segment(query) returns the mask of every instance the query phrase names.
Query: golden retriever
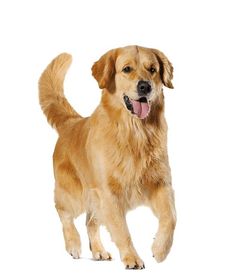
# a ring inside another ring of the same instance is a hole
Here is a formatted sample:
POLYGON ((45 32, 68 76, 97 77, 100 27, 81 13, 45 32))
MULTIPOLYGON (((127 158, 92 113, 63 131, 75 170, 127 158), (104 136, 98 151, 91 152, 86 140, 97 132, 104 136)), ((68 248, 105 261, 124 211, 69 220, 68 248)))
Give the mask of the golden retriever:
POLYGON ((164 114, 164 106, 163 85, 172 89, 173 67, 167 57, 159 50, 137 46, 129 46, 111 50, 102 56, 92 67, 92 73, 102 91, 101 102, 90 117, 84 118, 73 109, 64 96, 63 89, 64 78, 72 59, 69 54, 64 53, 55 58, 44 71, 39 81, 39 96, 41 107, 49 122, 57 131, 59 135, 53 157, 55 181, 55 205, 62 224, 66 249, 73 258, 79 258, 81 250, 80 237, 73 220, 85 211, 87 215, 86 224, 93 258, 97 260, 111 260, 111 255, 104 248, 100 239, 99 228, 101 224, 105 225, 119 250, 121 259, 128 269, 144 269, 144 264, 134 248, 129 232, 126 220, 127 211, 141 205, 149 206, 159 220, 159 227, 152 248, 154 258, 159 262, 163 261, 171 248, 176 221, 176 216, 174 202, 174 195, 171 182, 171 174, 168 160, 167 147, 167 126, 164 114))

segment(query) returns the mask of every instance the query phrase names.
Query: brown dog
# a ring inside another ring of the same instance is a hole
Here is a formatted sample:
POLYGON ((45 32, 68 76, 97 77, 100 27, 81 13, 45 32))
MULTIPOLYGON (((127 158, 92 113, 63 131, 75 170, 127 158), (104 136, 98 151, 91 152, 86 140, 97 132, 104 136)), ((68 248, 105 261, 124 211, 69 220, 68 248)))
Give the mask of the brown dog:
POLYGON ((105 224, 120 252, 121 259, 127 268, 143 269, 145 265, 138 255, 133 245, 126 222, 126 212, 140 205, 148 205, 159 219, 159 228, 152 247, 153 256, 159 262, 165 259, 171 247, 176 220, 173 191, 171 183, 171 176, 167 151, 167 126, 164 115, 164 106, 163 85, 172 89, 173 67, 165 55, 158 50, 134 46, 129 46, 112 50, 103 55, 92 67, 92 73, 99 85, 100 89, 103 89, 101 102, 92 115, 88 118, 83 118, 69 104, 63 94, 63 83, 66 72, 71 63, 71 56, 65 53, 58 56, 51 62, 42 75, 39 82, 39 97, 41 106, 49 122, 57 131, 59 136, 53 157, 55 180, 55 204, 62 223, 66 249, 74 258, 79 258, 81 246, 80 237, 75 227, 73 220, 85 211, 87 215, 87 227, 91 250, 95 260, 108 260, 112 257, 104 248, 100 240, 99 229, 100 224, 105 224))

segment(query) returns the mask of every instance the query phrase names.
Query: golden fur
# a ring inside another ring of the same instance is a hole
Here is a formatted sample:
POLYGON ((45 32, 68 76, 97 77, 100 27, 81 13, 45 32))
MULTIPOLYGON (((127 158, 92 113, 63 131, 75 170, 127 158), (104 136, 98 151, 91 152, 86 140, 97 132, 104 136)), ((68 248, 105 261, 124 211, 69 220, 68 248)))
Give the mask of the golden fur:
POLYGON ((58 132, 59 136, 54 153, 53 158, 55 181, 55 204, 63 226, 66 249, 75 258, 79 258, 81 245, 79 234, 75 227, 73 220, 83 212, 87 213, 87 229, 90 242, 90 246, 94 259, 101 260, 111 259, 111 255, 105 250, 100 240, 99 231, 99 224, 105 224, 120 252, 121 259, 127 268, 144 268, 144 263, 139 257, 133 245, 128 229, 125 217, 127 211, 141 205, 148 205, 159 220, 159 228, 152 247, 153 255, 158 262, 164 260, 171 248, 176 220, 173 191, 171 183, 171 176, 167 151, 167 126, 164 115, 164 106, 163 85, 172 88, 173 67, 165 55, 158 50, 136 46, 129 46, 112 50, 103 55, 92 67, 92 73, 102 90, 102 101, 90 117, 84 118, 77 113, 69 104, 63 94, 63 83, 66 72, 71 63, 72 57, 68 54, 64 53, 55 58, 44 71, 39 82, 39 96, 41 107, 49 122, 58 132), (131 113, 126 109, 123 99, 124 92, 132 99, 137 99, 137 84, 138 80, 148 80, 152 86, 152 93, 150 99, 151 110, 145 119, 141 119, 131 113), (128 64, 133 70, 129 73, 123 73, 123 67, 128 64), (155 71, 152 75, 149 71, 150 66, 155 67, 155 71))

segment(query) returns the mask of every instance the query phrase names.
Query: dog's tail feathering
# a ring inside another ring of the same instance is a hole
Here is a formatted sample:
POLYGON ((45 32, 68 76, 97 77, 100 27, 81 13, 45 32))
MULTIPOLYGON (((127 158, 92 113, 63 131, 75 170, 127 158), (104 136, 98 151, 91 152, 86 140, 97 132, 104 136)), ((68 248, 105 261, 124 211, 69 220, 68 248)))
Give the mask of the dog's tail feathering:
POLYGON ((53 60, 48 66, 42 74, 39 81, 39 99, 41 107, 43 111, 46 116, 49 123, 60 133, 60 130, 63 130, 65 126, 67 121, 73 118, 82 118, 72 107, 67 100, 64 95, 63 82, 64 84, 65 75, 72 61, 72 56, 66 53, 62 53, 53 60))

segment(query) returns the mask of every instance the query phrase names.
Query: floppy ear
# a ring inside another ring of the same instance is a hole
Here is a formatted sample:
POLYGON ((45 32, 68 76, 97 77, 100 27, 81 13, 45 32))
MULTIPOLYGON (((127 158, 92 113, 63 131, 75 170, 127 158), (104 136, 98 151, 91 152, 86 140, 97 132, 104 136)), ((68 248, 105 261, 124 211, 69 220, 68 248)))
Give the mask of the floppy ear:
POLYGON ((92 67, 92 74, 97 81, 100 89, 104 89, 105 88, 112 92, 115 90, 115 79, 114 81, 115 73, 115 64, 116 54, 115 50, 111 50, 105 54, 96 62, 94 64, 92 67))
POLYGON ((156 56, 160 64, 160 73, 163 84, 167 87, 172 89, 174 88, 172 83, 171 81, 173 77, 173 67, 171 63, 165 55, 160 51, 156 49, 152 49, 152 50, 156 56))

